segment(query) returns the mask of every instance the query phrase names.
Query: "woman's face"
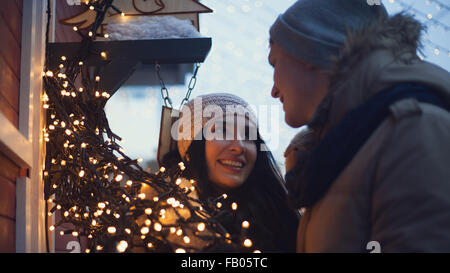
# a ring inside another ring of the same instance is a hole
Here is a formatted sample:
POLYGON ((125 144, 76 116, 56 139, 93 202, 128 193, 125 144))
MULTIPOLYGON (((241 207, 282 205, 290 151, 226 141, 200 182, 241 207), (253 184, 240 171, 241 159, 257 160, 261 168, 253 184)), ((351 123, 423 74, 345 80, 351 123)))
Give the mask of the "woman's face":
POLYGON ((241 132, 235 128, 237 126, 227 126, 225 124, 221 127, 214 125, 210 130, 214 132, 223 131, 225 136, 227 130, 234 130, 234 138, 222 138, 225 140, 205 140, 205 155, 207 164, 209 180, 218 188, 224 191, 230 190, 239 187, 246 181, 254 167, 257 155, 257 148, 255 143, 253 140, 249 140, 244 136, 240 136, 241 132))

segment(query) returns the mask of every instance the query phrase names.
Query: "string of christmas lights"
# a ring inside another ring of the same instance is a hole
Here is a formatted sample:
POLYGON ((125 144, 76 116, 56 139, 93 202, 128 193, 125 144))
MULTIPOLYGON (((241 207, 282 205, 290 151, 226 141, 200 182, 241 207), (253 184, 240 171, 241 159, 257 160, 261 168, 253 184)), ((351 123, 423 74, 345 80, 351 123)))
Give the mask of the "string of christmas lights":
MULTIPOLYGON (((64 224, 70 224, 74 227, 69 230, 64 230, 54 236, 72 236, 79 240, 84 236, 89 238, 87 252, 202 252, 225 246, 239 252, 259 252, 247 235, 250 225, 249 221, 243 221, 238 234, 230 234, 222 224, 223 220, 233 216, 238 208, 238 204, 229 199, 226 194, 207 200, 199 200, 196 194, 196 181, 184 179, 183 174, 186 168, 181 161, 176 169, 167 169, 163 167, 156 173, 145 172, 139 164, 143 159, 130 159, 120 145, 121 139, 110 130, 104 107, 111 94, 97 88, 102 76, 99 69, 93 76, 88 73, 86 62, 89 56, 94 55, 108 65, 108 52, 92 52, 91 47, 106 13, 110 8, 125 16, 118 8, 113 5, 113 0, 83 1, 88 7, 97 13, 93 26, 86 30, 73 29, 82 37, 77 56, 73 57, 60 56, 60 65, 53 70, 48 67, 50 57, 47 25, 47 58, 43 76, 44 82, 43 107, 47 112, 46 126, 43 130, 43 136, 46 143, 46 158, 43 174, 46 201, 49 215, 59 213, 61 220, 48 227, 47 238, 48 243, 48 232, 53 232, 64 224)), ((50 22, 51 10, 48 4, 48 18, 50 22)))

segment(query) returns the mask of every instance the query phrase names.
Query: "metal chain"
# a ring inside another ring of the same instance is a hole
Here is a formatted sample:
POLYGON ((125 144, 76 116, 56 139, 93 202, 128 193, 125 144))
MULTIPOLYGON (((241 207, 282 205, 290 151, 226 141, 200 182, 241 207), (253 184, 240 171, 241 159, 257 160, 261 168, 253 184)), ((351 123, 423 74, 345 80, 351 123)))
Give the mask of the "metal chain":
POLYGON ((194 72, 189 82, 188 87, 185 98, 181 101, 179 109, 181 111, 182 106, 189 101, 189 98, 193 89, 194 89, 197 81, 197 73, 200 66, 200 64, 198 63, 196 63, 194 72))
POLYGON ((169 96, 168 90, 165 85, 164 81, 161 76, 160 73, 160 65, 157 63, 155 63, 155 69, 160 83, 161 89, 161 95, 163 99, 165 106, 168 107, 173 108, 172 102, 169 96))
MULTIPOLYGON (((169 93, 162 78, 160 74, 160 65, 157 63, 155 63, 155 69, 160 83, 161 89, 161 95, 165 105, 167 107, 173 108, 172 101, 169 96, 169 93)), ((194 72, 190 80, 188 85, 188 89, 185 96, 181 102, 180 105, 179 109, 181 112, 181 109, 184 104, 184 103, 188 102, 193 89, 194 89, 197 81, 197 73, 200 66, 200 64, 196 62, 194 72)))

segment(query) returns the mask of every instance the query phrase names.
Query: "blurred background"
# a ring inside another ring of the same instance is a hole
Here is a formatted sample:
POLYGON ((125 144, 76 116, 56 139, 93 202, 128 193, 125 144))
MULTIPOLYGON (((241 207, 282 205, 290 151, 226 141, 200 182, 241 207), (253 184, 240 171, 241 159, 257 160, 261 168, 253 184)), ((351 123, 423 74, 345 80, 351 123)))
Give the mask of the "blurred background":
MULTIPOLYGON (((266 113, 261 112, 260 121, 266 120, 261 133, 272 151, 282 171, 284 172, 284 151, 293 135, 300 130, 291 128, 284 123, 284 114, 280 101, 271 97, 273 71, 267 61, 269 49, 268 42, 268 30, 277 17, 296 1, 292 0, 202 0, 201 3, 212 9, 213 13, 200 14, 200 31, 203 37, 212 37, 212 48, 206 60, 199 69, 196 86, 190 98, 207 93, 226 92, 238 95, 246 100, 258 110, 263 106, 267 107, 266 113)), ((142 166, 153 171, 157 168, 156 159, 159 135, 161 108, 163 104, 159 86, 141 86, 123 85, 109 101, 106 107, 106 112, 112 130, 124 139, 122 144, 128 156, 143 159, 142 166)), ((427 26, 428 30, 423 36, 424 48, 422 58, 450 71, 450 4, 448 0, 385 0, 383 3, 391 15, 403 11, 412 14, 427 26)), ((191 74, 186 74, 185 85, 167 85, 174 107, 178 108, 186 93, 191 74)), ((160 71, 164 71, 163 64, 160 71)))

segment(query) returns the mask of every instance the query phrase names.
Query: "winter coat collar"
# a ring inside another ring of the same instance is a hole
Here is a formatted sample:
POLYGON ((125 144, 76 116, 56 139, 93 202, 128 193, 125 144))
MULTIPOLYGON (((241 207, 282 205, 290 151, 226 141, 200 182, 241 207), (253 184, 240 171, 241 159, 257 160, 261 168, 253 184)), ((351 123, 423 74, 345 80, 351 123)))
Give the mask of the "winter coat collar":
POLYGON ((381 19, 376 23, 349 34, 344 48, 339 57, 335 58, 328 95, 322 101, 309 124, 316 132, 316 137, 321 138, 349 112, 365 102, 371 97, 379 92, 402 82, 411 82, 423 84, 429 86, 438 92, 446 101, 450 104, 450 74, 445 70, 435 65, 422 60, 417 56, 416 52, 421 49, 420 37, 424 27, 417 21, 410 16, 401 13, 391 17, 381 19))

